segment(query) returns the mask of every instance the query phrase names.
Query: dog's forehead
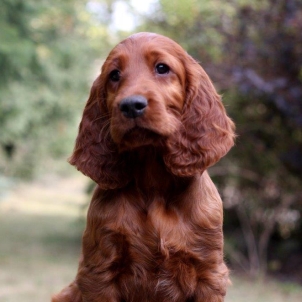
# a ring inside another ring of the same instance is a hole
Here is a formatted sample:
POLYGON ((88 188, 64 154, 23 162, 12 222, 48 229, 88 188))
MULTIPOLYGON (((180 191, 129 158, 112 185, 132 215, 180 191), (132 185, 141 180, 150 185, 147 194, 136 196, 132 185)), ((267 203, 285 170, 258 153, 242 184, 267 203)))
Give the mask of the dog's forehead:
POLYGON ((130 40, 136 40, 143 39, 150 40, 162 37, 162 38, 169 39, 166 37, 155 33, 149 32, 140 32, 131 35, 123 41, 130 40))
POLYGON ((175 54, 176 57, 181 57, 186 56, 186 52, 181 46, 171 39, 167 37, 158 34, 146 32, 140 32, 142 33, 137 33, 130 36, 116 45, 108 55, 108 59, 114 60, 118 58, 125 57, 134 57, 134 54, 139 55, 154 53, 165 53, 170 55, 175 54))
POLYGON ((120 42, 116 47, 116 48, 123 47, 132 49, 133 48, 139 49, 140 48, 144 49, 144 46, 149 48, 155 48, 164 50, 165 49, 169 50, 170 49, 182 49, 180 45, 178 44, 173 40, 165 36, 153 33, 145 32, 141 32, 132 35, 120 42))

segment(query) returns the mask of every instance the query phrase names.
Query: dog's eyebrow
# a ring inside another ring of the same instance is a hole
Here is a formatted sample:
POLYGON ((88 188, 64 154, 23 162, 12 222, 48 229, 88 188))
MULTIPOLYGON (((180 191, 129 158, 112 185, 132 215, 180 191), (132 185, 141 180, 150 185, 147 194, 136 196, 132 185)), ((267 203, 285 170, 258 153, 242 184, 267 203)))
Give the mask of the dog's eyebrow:
POLYGON ((116 54, 118 55, 114 55, 108 60, 107 61, 107 68, 109 72, 113 70, 112 69, 116 68, 117 69, 124 69, 128 61, 128 58, 127 54, 116 54))

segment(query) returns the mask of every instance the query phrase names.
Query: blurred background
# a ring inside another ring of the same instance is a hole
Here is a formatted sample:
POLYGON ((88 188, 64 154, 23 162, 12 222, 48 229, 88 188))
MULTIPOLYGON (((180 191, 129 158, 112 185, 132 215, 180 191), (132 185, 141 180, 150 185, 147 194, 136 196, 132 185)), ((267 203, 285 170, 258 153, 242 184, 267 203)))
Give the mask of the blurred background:
POLYGON ((226 297, 227 302, 264 302, 302 301, 302 17, 302 0, 140 0, 51 0, 1 0, 0 5, 0 268, 0 300, 6 302, 49 301, 51 294, 59 290, 75 277, 80 250, 81 237, 85 224, 85 214, 90 197, 91 183, 65 161, 72 151, 79 121, 91 85, 110 49, 122 39, 137 31, 150 31, 166 35, 175 40, 200 62, 212 79, 223 100, 229 114, 236 123, 238 136, 236 145, 227 156, 211 169, 210 173, 224 200, 225 216, 225 248, 226 260, 232 271, 232 284, 226 297))

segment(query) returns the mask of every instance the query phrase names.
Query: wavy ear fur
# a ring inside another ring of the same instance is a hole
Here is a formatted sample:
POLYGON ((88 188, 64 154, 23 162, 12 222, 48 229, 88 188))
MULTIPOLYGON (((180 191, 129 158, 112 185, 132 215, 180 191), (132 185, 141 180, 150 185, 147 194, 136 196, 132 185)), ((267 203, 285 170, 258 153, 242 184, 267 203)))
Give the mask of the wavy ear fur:
POLYGON ((92 179, 103 189, 112 189, 122 187, 127 179, 125 175, 124 161, 118 152, 117 147, 112 140, 109 131, 109 115, 105 100, 104 84, 100 75, 94 82, 90 92, 90 95, 85 107, 79 128, 79 132, 76 141, 73 153, 68 162, 73 165, 85 175, 89 176, 92 179))
POLYGON ((208 167, 214 164, 227 153, 234 143, 234 124, 227 115, 221 100, 208 76, 199 64, 189 56, 184 63, 186 68, 187 73, 186 77, 187 83, 186 99, 182 115, 182 126, 178 133, 171 137, 167 144, 168 151, 165 157, 165 163, 173 174, 186 177, 201 173, 208 167))

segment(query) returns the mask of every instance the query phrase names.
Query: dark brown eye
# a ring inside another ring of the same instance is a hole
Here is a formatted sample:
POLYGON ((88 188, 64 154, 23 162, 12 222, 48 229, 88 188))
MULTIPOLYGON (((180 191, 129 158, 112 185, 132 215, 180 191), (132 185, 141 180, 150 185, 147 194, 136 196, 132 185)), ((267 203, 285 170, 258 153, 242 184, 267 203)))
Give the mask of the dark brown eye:
POLYGON ((121 76, 120 75, 120 71, 118 70, 114 70, 112 71, 111 71, 109 75, 109 79, 114 82, 118 82, 119 81, 121 76))
POLYGON ((169 73, 170 69, 168 65, 162 63, 158 63, 160 64, 157 64, 155 68, 157 73, 160 74, 165 74, 169 73))

